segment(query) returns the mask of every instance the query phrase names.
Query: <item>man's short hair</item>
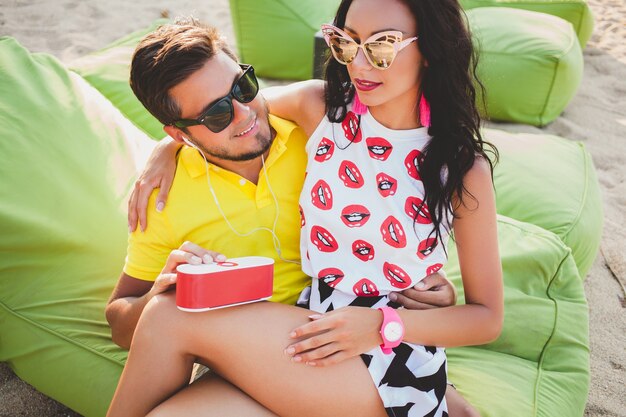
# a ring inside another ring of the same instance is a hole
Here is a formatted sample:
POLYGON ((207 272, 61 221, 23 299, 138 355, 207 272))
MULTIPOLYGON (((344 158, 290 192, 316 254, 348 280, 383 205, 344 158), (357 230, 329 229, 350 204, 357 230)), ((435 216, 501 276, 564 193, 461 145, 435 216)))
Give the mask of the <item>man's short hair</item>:
POLYGON ((169 96, 169 90, 203 67, 207 61, 221 51, 225 53, 237 63, 237 58, 217 29, 205 25, 193 18, 182 18, 171 24, 166 24, 159 27, 156 31, 145 36, 138 45, 132 58, 130 76, 130 85, 134 93, 147 110, 161 122, 165 125, 170 125, 176 120, 181 118, 181 111, 179 105, 169 96))

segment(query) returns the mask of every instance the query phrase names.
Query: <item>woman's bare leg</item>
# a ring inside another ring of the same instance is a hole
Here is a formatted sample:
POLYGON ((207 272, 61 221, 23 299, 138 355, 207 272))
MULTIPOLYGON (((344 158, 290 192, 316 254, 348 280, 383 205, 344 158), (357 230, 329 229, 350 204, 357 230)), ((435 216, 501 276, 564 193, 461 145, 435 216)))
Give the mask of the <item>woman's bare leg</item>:
POLYGON ((233 385, 211 372, 208 372, 192 384, 180 391, 148 414, 148 417, 177 417, 181 416, 190 417, 218 417, 229 416, 252 417, 275 417, 277 416, 233 385))
POLYGON ((109 416, 143 416, 186 386, 194 360, 203 363, 268 409, 281 416, 320 416, 339 415, 386 416, 381 400, 370 376, 359 356, 328 367, 314 367, 292 362, 283 350, 294 341, 287 336, 293 329, 309 321, 309 311, 297 307, 265 302, 201 313, 187 313, 177 310, 173 294, 163 294, 152 299, 143 313, 134 336, 129 356, 109 411, 109 416))

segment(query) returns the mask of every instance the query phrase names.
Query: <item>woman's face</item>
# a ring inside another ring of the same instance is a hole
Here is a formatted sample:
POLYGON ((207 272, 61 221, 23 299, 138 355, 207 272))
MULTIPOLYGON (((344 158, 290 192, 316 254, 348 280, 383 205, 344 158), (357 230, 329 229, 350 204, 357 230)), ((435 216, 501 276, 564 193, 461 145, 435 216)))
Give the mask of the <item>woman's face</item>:
MULTIPOLYGON (((370 107, 394 103, 400 106, 416 106, 419 89, 421 68, 424 64, 423 58, 418 48, 419 39, 398 52, 390 67, 384 70, 375 69, 368 61, 361 49, 354 59, 347 67, 350 78, 358 93, 361 102, 370 107)), ((417 28, 415 19, 408 6, 399 0, 354 0, 348 9, 344 30, 356 41, 361 43, 376 33, 393 30, 402 32, 404 39, 417 36, 417 28)))

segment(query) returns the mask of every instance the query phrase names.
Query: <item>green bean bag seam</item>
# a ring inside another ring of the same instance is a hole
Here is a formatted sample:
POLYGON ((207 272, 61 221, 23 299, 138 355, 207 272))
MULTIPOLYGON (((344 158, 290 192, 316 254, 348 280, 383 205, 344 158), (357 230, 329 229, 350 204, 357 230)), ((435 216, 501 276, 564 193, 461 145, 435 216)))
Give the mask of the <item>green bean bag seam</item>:
POLYGON ((277 0, 277 3, 281 4, 283 7, 295 16, 296 16, 299 21, 304 25, 309 27, 310 29, 315 30, 320 29, 311 25, 303 19, 301 15, 298 13, 291 7, 282 0, 277 0))
MULTIPOLYGON (((479 45, 479 60, 481 55, 485 53, 504 56, 515 57, 523 56, 528 57, 534 57, 537 56, 529 53, 525 54, 513 54, 508 52, 504 52, 495 50, 491 50, 484 47, 485 44, 481 42, 479 45)), ((573 36, 570 40, 570 44, 565 48, 560 52, 562 53, 552 55, 550 58, 557 60, 559 60, 565 56, 570 53, 571 50, 574 46, 574 39, 573 36)))
POLYGON ((36 327, 73 345, 89 351, 117 365, 124 366, 124 362, 119 361, 115 360, 90 346, 80 343, 76 340, 60 333, 57 331, 43 325, 37 321, 30 319, 5 305, 1 300, 0 302, 0 306, 7 312, 13 316, 26 322, 36 327))
POLYGON ((548 123, 544 121, 550 100, 553 91, 556 83, 556 80, 560 63, 563 62, 559 59, 557 59, 556 64, 553 71, 552 77, 548 91, 549 91, 545 98, 545 101, 542 109, 538 116, 539 120, 539 126, 543 126, 548 123))
MULTIPOLYGON (((299 21, 305 26, 306 26, 313 30, 317 30, 318 28, 312 26, 302 18, 302 16, 291 7, 282 0, 277 0, 276 3, 280 4, 283 8, 287 10, 299 21)), ((234 6, 233 2, 228 2, 230 3, 230 7, 232 19, 233 22, 237 22, 240 21, 238 11, 236 7, 234 6)), ((242 33, 242 25, 235 25, 236 35, 236 39, 242 39, 243 34, 242 33)))
POLYGON ((578 142, 577 144, 579 148, 581 148, 584 159, 584 174, 583 178, 587 179, 584 184, 584 186, 581 198, 581 203, 578 208, 578 212, 572 221, 569 229, 565 232, 563 234, 562 240, 566 238, 569 234, 579 222, 582 216, 583 209, 585 208, 585 203, 588 197, 589 189, 590 184, 588 179, 590 174, 589 172, 590 166, 590 155, 584 151, 584 147, 582 143, 578 142))
MULTIPOLYGON (((539 122, 541 126, 548 124, 544 120, 553 91, 556 83, 557 75, 559 72, 559 67, 563 61, 562 62, 562 58, 569 54, 574 46, 574 37, 570 38, 570 43, 567 48, 562 51, 560 55, 554 56, 551 58, 556 59, 556 65, 553 71, 552 79, 550 85, 549 92, 546 96, 545 102, 542 110, 539 116, 539 122)), ((576 43, 578 40, 576 37, 576 43)))
POLYGON ((535 384, 533 407, 533 416, 537 416, 538 398, 541 385, 543 380, 542 376, 543 372, 543 363, 545 354, 553 339, 557 326, 559 315, 559 305, 550 293, 550 289, 554 281, 554 279, 558 274, 567 258, 567 256, 562 259, 562 260, 552 277, 548 286, 547 285, 546 294, 547 298, 551 300, 554 306, 555 311, 552 326, 552 330, 550 335, 543 348, 537 364, 537 378, 535 384))
MULTIPOLYGON (((546 297, 551 300, 554 306, 554 316, 550 335, 543 347, 537 365, 537 375, 535 383, 533 406, 533 417, 537 417, 539 401, 538 398, 540 394, 542 384, 544 380, 543 375, 543 364, 546 353, 551 346, 552 341, 558 326, 559 313, 559 304, 551 294, 551 289, 555 278, 558 277, 563 265, 571 251, 569 247, 563 243, 563 245, 568 251, 563 258, 554 272, 546 289, 546 297)), ((505 221, 509 226, 513 226, 523 233, 536 236, 542 239, 548 239, 555 238, 562 243, 561 237, 546 230, 545 233, 541 232, 536 232, 530 231, 510 221, 505 221)), ((501 215, 497 221, 501 222, 504 220, 501 215)), ((585 170, 588 166, 586 157, 585 170)), ((586 184, 585 193, 587 187, 586 184)), ((511 356, 517 356, 508 354, 511 356)))
MULTIPOLYGON (((470 350, 482 353, 483 348, 494 358, 499 357, 504 361, 512 363, 512 370, 517 366, 513 361, 523 364, 535 371, 527 377, 528 388, 526 396, 529 408, 525 414, 519 414, 511 413, 511 415, 530 417, 546 416, 546 410, 550 409, 546 402, 551 402, 549 398, 553 381, 553 374, 570 373, 567 369, 552 369, 556 351, 561 347, 563 340, 563 335, 577 331, 568 327, 566 322, 568 312, 571 308, 569 299, 559 297, 561 293, 559 286, 564 282, 573 282, 578 280, 578 273, 569 247, 554 233, 539 226, 517 220, 498 214, 498 227, 506 225, 507 230, 511 231, 515 230, 519 231, 521 239, 536 239, 542 248, 541 240, 547 244, 546 248, 551 247, 555 249, 554 267, 546 277, 545 285, 541 291, 537 292, 534 296, 545 300, 551 307, 550 315, 541 317, 542 322, 547 324, 547 319, 552 318, 549 322, 550 326, 546 327, 545 338, 534 346, 539 348, 538 355, 533 359, 525 357, 515 350, 493 350, 487 346, 471 346, 447 349, 452 363, 456 363, 458 357, 455 353, 470 350)), ((588 370, 586 376, 586 380, 582 381, 581 369, 574 371, 576 382, 588 389, 588 370)), ((455 283, 459 284, 456 269, 457 265, 450 271, 455 283)), ((581 342, 575 341, 571 347, 579 352, 582 346, 581 342)), ((576 299, 576 310, 583 308, 582 300, 576 299)), ((468 383, 461 378, 459 383, 454 380, 454 370, 450 381, 459 384, 468 383)), ((589 348, 587 340, 582 342, 588 357, 589 348)), ((517 285, 508 286, 505 278, 505 287, 520 289, 517 285)), ((562 414, 570 416, 578 414, 562 414)), ((562 382, 558 387, 563 388, 562 382)))

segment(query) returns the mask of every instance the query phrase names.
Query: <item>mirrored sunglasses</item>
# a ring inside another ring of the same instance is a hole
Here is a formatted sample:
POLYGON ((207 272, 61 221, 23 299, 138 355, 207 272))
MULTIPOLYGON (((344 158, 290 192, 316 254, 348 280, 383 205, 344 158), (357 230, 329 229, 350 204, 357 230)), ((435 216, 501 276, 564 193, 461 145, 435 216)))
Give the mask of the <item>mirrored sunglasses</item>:
POLYGON ((377 69, 384 70, 390 67, 397 54, 411 43, 417 40, 419 37, 413 37, 403 40, 403 34, 399 31, 387 31, 378 33, 373 35, 360 44, 350 37, 347 33, 332 25, 324 24, 321 28, 324 38, 334 57, 338 62, 344 65, 350 64, 355 58, 359 50, 362 49, 365 56, 369 63, 377 69))

